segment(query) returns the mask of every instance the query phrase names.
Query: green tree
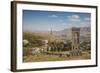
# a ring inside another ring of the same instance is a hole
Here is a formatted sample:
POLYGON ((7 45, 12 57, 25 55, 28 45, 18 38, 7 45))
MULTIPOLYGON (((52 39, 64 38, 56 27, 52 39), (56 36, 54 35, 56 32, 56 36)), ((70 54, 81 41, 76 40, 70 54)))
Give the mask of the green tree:
POLYGON ((82 43, 81 41, 80 48, 85 51, 86 50, 91 50, 91 42, 89 41, 83 41, 82 43))

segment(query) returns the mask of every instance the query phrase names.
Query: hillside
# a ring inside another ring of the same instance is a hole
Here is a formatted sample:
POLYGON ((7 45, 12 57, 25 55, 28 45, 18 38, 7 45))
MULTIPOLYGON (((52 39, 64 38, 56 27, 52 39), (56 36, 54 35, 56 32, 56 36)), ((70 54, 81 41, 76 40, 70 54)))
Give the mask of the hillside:
MULTIPOLYGON (((37 37, 42 37, 39 39, 42 39, 52 41, 56 40, 61 41, 63 39, 71 40, 72 38, 72 32, 71 28, 69 28, 59 31, 53 31, 52 34, 52 36, 49 31, 44 31, 38 32, 40 31, 36 32, 37 31, 33 32, 23 32, 26 34, 31 35, 37 37)), ((90 37, 91 32, 90 27, 80 27, 80 41, 82 41, 86 40, 90 41, 91 35, 90 37)))
MULTIPOLYGON (((91 36, 91 31, 90 27, 80 27, 80 41, 86 40, 90 40, 91 36)), ((72 32, 71 28, 69 28, 59 31, 54 31, 53 34, 59 36, 63 37, 65 39, 70 39, 71 41, 72 37, 72 32)))

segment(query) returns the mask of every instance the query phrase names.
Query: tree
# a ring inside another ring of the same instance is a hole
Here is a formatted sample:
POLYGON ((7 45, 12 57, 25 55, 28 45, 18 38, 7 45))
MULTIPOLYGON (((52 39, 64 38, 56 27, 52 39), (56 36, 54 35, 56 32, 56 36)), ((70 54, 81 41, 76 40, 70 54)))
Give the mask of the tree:
POLYGON ((42 40, 40 40, 44 38, 42 37, 28 32, 25 32, 23 35, 23 39, 27 39, 25 40, 29 41, 29 46, 32 47, 33 46, 34 47, 38 46, 42 46, 43 44, 42 40))
POLYGON ((63 51, 67 51, 71 50, 72 46, 72 42, 70 40, 66 40, 64 43, 64 46, 63 51))
POLYGON ((85 51, 87 50, 91 50, 91 42, 89 41, 83 41, 82 43, 81 41, 80 48, 85 51))

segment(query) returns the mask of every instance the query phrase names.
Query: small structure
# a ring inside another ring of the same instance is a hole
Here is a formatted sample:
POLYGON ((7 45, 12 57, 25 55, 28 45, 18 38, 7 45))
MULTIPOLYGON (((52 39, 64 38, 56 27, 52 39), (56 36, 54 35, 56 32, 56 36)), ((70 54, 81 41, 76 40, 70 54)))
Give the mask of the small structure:
POLYGON ((29 45, 29 41, 25 39, 23 40, 23 44, 25 47, 28 43, 29 45))
POLYGON ((43 51, 46 52, 47 52, 48 42, 48 40, 44 40, 43 39, 44 47, 43 51))
POLYGON ((39 54, 40 52, 40 48, 35 48, 37 47, 33 48, 30 48, 30 54, 35 55, 35 54, 39 54))
POLYGON ((80 28, 73 27, 72 30, 72 51, 71 49, 72 53, 73 56, 80 55, 80 28))

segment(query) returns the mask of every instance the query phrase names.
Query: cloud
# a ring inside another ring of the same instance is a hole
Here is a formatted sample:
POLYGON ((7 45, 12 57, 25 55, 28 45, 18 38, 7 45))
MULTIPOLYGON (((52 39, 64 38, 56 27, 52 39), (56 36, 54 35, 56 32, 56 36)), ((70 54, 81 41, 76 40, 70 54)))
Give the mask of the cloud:
POLYGON ((82 27, 90 27, 91 25, 91 23, 89 22, 83 22, 79 25, 82 27))
POLYGON ((63 22, 63 20, 59 19, 59 22, 63 22))
POLYGON ((71 21, 80 21, 80 16, 76 15, 70 15, 72 16, 68 16, 68 19, 71 21))
POLYGON ((62 23, 61 25, 66 25, 66 23, 62 23))
POLYGON ((57 18, 59 16, 55 15, 50 15, 47 17, 57 18))
POLYGON ((89 18, 84 18, 84 20, 88 21, 92 20, 89 18))

